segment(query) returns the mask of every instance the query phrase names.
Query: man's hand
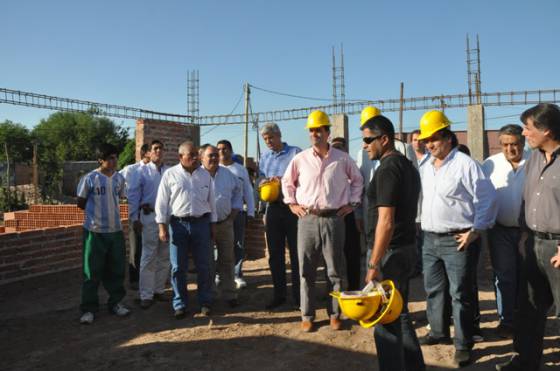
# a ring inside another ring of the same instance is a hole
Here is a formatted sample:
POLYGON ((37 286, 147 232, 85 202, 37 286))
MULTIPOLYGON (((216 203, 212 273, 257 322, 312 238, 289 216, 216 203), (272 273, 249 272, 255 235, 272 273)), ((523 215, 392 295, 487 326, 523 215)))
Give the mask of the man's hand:
POLYGON ((360 219, 356 218, 355 220, 356 228, 357 230, 360 234, 364 232, 364 224, 363 219, 360 219))
POLYGON ((455 239, 459 244, 457 251, 461 251, 466 247, 476 240, 480 237, 479 233, 475 231, 469 230, 469 231, 455 235, 455 239))
POLYGON ((337 210, 337 216, 344 217, 349 214, 354 210, 352 206, 348 205, 344 205, 337 210))
POLYGON ((560 243, 557 247, 557 251, 556 255, 553 256, 550 261, 554 268, 560 269, 560 243))
POLYGON ((306 210, 303 206, 296 204, 290 204, 289 207, 292 213, 299 217, 300 218, 308 214, 306 210))
POLYGON ((163 242, 168 242, 169 240, 169 235, 168 228, 166 224, 158 224, 159 228, 159 239, 163 242))
POLYGON ((370 281, 374 281, 379 275, 379 269, 368 269, 367 274, 366 272, 365 282, 367 285, 370 281))
POLYGON ((526 253, 525 248, 528 237, 528 232, 522 232, 519 242, 518 247, 518 251, 521 257, 524 258, 526 257, 526 253))
POLYGON ((141 222, 139 221, 141 220, 137 220, 133 222, 133 228, 136 233, 138 233, 138 234, 142 232, 142 227, 143 227, 141 222))

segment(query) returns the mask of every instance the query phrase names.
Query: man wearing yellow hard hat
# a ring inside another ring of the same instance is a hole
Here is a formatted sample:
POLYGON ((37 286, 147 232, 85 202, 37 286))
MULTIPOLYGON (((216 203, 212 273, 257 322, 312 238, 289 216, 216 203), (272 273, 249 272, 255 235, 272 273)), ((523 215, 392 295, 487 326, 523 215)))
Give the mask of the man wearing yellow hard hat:
POLYGON ((373 280, 392 280, 396 288, 401 294, 403 301, 403 307, 400 316, 393 322, 385 324, 381 323, 376 324, 374 334, 380 370, 424 370, 425 366, 418 340, 407 309, 409 282, 415 268, 418 257, 416 246, 416 226, 415 222, 420 188, 420 178, 417 170, 405 156, 395 149, 394 138, 395 134, 393 125, 389 119, 380 114, 367 120, 362 126, 363 148, 370 160, 376 160, 380 163, 371 182, 366 191, 369 206, 367 210, 368 222, 366 226, 368 247, 372 250, 368 263, 366 278, 367 284, 373 280))
MULTIPOLYGON (((345 267, 343 250, 345 234, 344 219, 360 202, 363 183, 359 170, 350 156, 346 153, 330 146, 328 141, 331 123, 327 114, 321 111, 314 111, 308 116, 307 127, 312 147, 305 150, 295 156, 288 166, 282 178, 282 189, 284 196, 284 201, 298 218, 298 254, 300 270, 302 330, 306 332, 312 331, 315 314, 315 281, 317 268, 322 256, 326 264, 328 291, 341 291, 345 267)), ((330 319, 330 325, 333 330, 339 330, 341 326, 339 305, 337 298, 331 298, 327 303, 327 309, 330 319)))
POLYGON ((460 367, 470 364, 474 330, 474 314, 473 275, 471 271, 476 269, 477 255, 479 251, 480 233, 494 224, 497 210, 495 206, 495 190, 491 182, 484 174, 479 164, 467 155, 458 151, 456 137, 450 129, 451 123, 443 112, 435 110, 424 113, 421 119, 419 140, 424 140, 431 157, 420 169, 423 196, 422 205, 421 226, 424 234, 423 254, 424 283, 427 296, 427 315, 431 329, 429 334, 421 340, 422 344, 429 345, 450 343, 449 317, 444 313, 446 290, 448 290, 452 300, 452 312, 455 332, 454 339, 455 350, 454 363, 460 367), (449 282, 447 286, 445 276, 449 282))

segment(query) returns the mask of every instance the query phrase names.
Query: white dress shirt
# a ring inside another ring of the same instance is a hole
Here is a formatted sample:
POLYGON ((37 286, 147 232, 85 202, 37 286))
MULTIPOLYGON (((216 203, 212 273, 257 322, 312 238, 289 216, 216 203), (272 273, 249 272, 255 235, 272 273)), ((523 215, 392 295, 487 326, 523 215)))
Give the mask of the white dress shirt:
POLYGON ((482 166, 485 175, 489 177, 496 190, 497 215, 496 220, 499 224, 509 227, 519 227, 518 220, 522 202, 525 179, 525 162, 529 155, 529 153, 525 151, 516 171, 512 166, 503 153, 496 154, 486 159, 482 166))
POLYGON ((467 155, 460 152, 455 148, 448 155, 439 169, 434 168, 434 157, 430 158, 420 169, 423 196, 421 222, 423 230, 430 232, 441 233, 454 231, 473 227, 478 230, 485 230, 491 227, 495 220, 496 213, 495 198, 495 190, 491 182, 484 174, 479 164, 467 155))
POLYGON ((239 178, 242 184, 243 201, 245 202, 247 209, 247 215, 254 218, 255 211, 255 207, 254 192, 248 172, 246 168, 240 164, 234 162, 230 165, 219 165, 226 168, 234 174, 238 178, 239 178))
POLYGON ((224 221, 231 213, 232 209, 242 210, 243 202, 241 184, 240 180, 230 171, 227 168, 219 166, 212 180, 216 206, 217 218, 218 222, 224 221))
POLYGON ((179 217, 199 217, 207 213, 211 213, 211 222, 216 222, 217 218, 214 192, 212 184, 212 178, 208 172, 203 167, 198 167, 192 174, 185 170, 180 163, 168 169, 163 175, 158 190, 155 206, 156 218, 156 222, 167 224, 172 215, 179 217))
POLYGON ((163 173, 170 167, 163 165, 158 169, 157 165, 151 162, 143 166, 141 166, 136 170, 135 181, 131 182, 127 190, 127 194, 129 207, 129 220, 134 221, 139 219, 140 207, 146 204, 153 208, 155 204, 158 189, 163 173))

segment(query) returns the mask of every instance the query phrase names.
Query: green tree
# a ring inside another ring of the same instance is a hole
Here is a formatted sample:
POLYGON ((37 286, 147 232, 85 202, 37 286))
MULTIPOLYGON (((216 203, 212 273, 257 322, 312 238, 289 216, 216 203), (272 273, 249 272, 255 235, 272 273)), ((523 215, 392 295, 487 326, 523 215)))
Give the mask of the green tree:
POLYGON ((32 158, 32 137, 30 131, 23 125, 18 123, 14 123, 10 121, 5 121, 0 124, 0 161, 5 162, 6 158, 5 149, 4 145, 7 144, 8 154, 10 159, 10 163, 30 162, 32 158))
POLYGON ((136 141, 134 137, 133 139, 129 139, 121 153, 120 153, 118 161, 118 165, 119 169, 123 169, 126 165, 133 164, 135 161, 136 147, 136 141))
POLYGON ((59 193, 59 187, 62 176, 63 161, 86 161, 96 160, 96 151, 101 143, 111 143, 122 151, 127 141, 127 130, 107 118, 97 117, 90 113, 79 113, 57 112, 44 119, 34 128, 32 133, 39 145, 39 164, 45 175, 43 185, 43 195, 53 197, 59 193))

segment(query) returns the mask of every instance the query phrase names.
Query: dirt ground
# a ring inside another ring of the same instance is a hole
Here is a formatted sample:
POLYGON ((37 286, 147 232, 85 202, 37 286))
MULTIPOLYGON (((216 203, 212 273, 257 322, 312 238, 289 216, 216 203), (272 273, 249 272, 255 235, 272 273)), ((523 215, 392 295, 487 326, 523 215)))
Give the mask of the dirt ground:
MULTIPOLYGON (((79 312, 80 271, 72 271, 0 287, 0 370, 28 370, 32 369, 57 370, 75 369, 166 370, 348 370, 357 369, 377 370, 376 351, 371 330, 366 330, 347 320, 343 331, 334 332, 329 329, 324 299, 318 301, 318 331, 304 335, 299 329, 300 314, 289 305, 272 312, 263 310, 272 293, 271 283, 266 258, 245 263, 248 287, 240 291, 240 306, 232 310, 218 302, 211 318, 203 317, 197 313, 182 320, 173 319, 170 303, 159 302, 144 311, 135 303, 136 291, 129 291, 124 302, 134 310, 131 316, 124 319, 109 315, 105 309, 99 313, 94 324, 87 326, 78 324, 79 312)), ((511 341, 498 339, 493 330, 497 326, 493 292, 488 277, 480 277, 480 299, 483 331, 486 341, 475 345, 474 352, 475 363, 464 370, 493 370, 496 363, 506 359, 511 349, 511 341)), ((560 328, 558 320, 549 318, 547 328, 544 359, 547 364, 546 369, 560 369, 560 328)), ((418 336, 426 335, 425 304, 421 278, 416 278, 412 281, 410 306, 418 336)), ((429 370, 450 370, 454 346, 424 346, 422 350, 429 370)), ((189 288, 194 310, 196 305, 195 287, 191 284, 189 288)), ((101 288, 101 301, 107 300, 101 288)))

